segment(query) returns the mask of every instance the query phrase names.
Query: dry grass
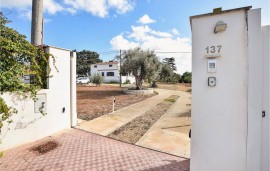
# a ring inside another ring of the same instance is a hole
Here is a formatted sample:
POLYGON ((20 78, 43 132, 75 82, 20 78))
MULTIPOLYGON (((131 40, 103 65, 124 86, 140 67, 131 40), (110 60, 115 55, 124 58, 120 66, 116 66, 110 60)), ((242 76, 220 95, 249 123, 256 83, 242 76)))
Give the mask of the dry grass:
POLYGON ((171 90, 180 91, 191 92, 191 84, 187 83, 178 83, 174 84, 170 83, 162 83, 158 82, 158 84, 157 82, 158 88, 162 89, 166 89, 171 90))
POLYGON ((31 148, 30 151, 32 151, 39 155, 44 154, 52 150, 56 149, 59 145, 56 141, 50 141, 46 142, 37 146, 31 148))

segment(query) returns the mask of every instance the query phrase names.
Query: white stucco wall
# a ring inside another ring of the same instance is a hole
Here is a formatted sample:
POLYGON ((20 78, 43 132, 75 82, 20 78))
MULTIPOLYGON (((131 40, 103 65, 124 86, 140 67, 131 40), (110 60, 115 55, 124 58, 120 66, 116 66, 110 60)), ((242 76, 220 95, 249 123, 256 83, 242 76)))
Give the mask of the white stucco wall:
POLYGON ((112 67, 109 67, 110 64, 100 64, 98 65, 95 64, 91 65, 91 75, 95 74, 96 73, 102 74, 100 73, 104 72, 104 82, 109 82, 114 81, 119 82, 120 80, 119 72, 119 68, 118 64, 112 64, 111 63, 112 67), (114 72, 114 76, 107 76, 107 72, 114 72), (97 66, 96 68, 93 66, 97 66))
POLYGON ((192 126, 191 149, 191 171, 246 171, 246 141, 247 137, 248 87, 248 47, 247 26, 245 10, 240 10, 208 16, 193 18, 191 22, 192 26, 192 126), (217 59, 217 73, 208 73, 207 69, 206 46, 217 46, 222 44, 220 55, 217 59), (213 33, 216 23, 221 20, 227 24, 227 29, 223 32, 215 34, 213 33), (208 87, 208 77, 216 77, 217 82, 215 87, 208 87))
POLYGON ((262 75, 262 44, 261 21, 261 9, 256 9, 252 10, 248 10, 247 16, 248 30, 248 90, 248 114, 247 118, 248 118, 247 124, 248 128, 247 133, 247 171, 261 170, 261 151, 260 153, 261 145, 261 130, 262 114, 261 116, 262 110, 262 75))
POLYGON ((269 155, 270 151, 269 147, 270 139, 270 133, 269 129, 270 129, 269 125, 270 121, 269 113, 270 101, 269 102, 270 92, 269 90, 270 86, 270 68, 269 70, 270 63, 270 59, 269 61, 270 55, 270 42, 269 44, 270 38, 270 26, 265 26, 263 27, 262 28, 262 42, 263 52, 262 50, 263 58, 263 75, 262 73, 263 79, 262 89, 263 91, 263 101, 262 110, 266 111, 266 115, 262 120, 262 128, 261 139, 262 137, 261 146, 261 151, 260 149, 261 155, 261 171, 269 171, 270 165, 269 167, 270 161, 269 155))
MULTIPOLYGON (((110 81, 120 82, 119 63, 115 64, 111 64, 112 66, 113 67, 109 67, 110 64, 92 64, 91 67, 91 75, 92 75, 96 73, 102 74, 100 73, 104 72, 104 82, 112 82, 110 81), (114 72, 114 76, 107 76, 107 72, 114 72), (97 66, 96 68, 93 66, 97 66)), ((122 83, 126 82, 126 80, 130 80, 131 83, 134 83, 135 81, 135 80, 134 76, 122 76, 122 83)))
MULTIPOLYGON (((269 106, 269 74, 269 38, 263 39, 264 47, 264 52, 262 52, 261 9, 250 10, 239 9, 219 14, 201 16, 192 18, 193 63, 192 106, 192 128, 191 151, 191 171, 206 171, 210 170, 221 171, 252 171, 269 170, 269 118, 267 116, 262 122, 262 108, 264 99, 264 106, 269 106), (206 47, 222 45, 221 53, 211 54, 213 56, 220 56, 215 58, 217 62, 217 73, 207 73, 206 47), (227 29, 223 32, 214 34, 213 30, 217 21, 222 21, 227 24, 227 29), (207 77, 216 77, 217 82, 215 87, 211 87, 207 86, 207 77), (262 132, 265 127, 268 131, 262 132), (263 84, 263 77, 266 78, 263 84), (264 59, 261 57, 264 53, 264 59), (264 133, 268 135, 264 137, 264 133)), ((269 37, 269 33, 264 32, 264 36, 269 37)), ((270 107, 265 107, 267 111, 270 107)))
POLYGON ((76 52, 71 52, 70 63, 70 95, 71 95, 70 99, 70 103, 71 113, 70 112, 71 118, 71 127, 75 127, 77 124, 77 102, 76 79, 76 58, 77 60, 76 52))
MULTIPOLYGON (((71 127, 70 104, 70 51, 51 47, 45 48, 49 53, 54 55, 56 60, 56 65, 59 71, 58 73, 53 65, 53 61, 50 57, 50 65, 52 70, 50 75, 53 75, 53 77, 49 78, 49 89, 42 90, 37 94, 46 94, 47 110, 47 115, 43 116, 39 113, 34 113, 34 104, 33 100, 20 100, 16 98, 17 96, 6 94, 2 95, 8 104, 18 109, 19 113, 13 116, 12 118, 14 122, 9 125, 10 130, 6 134, 1 134, 4 136, 2 144, 0 146, 0 151, 17 146, 21 144, 30 142, 50 135, 64 129, 71 127), (65 112, 62 112, 63 108, 65 108, 65 112)), ((5 133, 8 127, 4 127, 3 133, 5 133)))

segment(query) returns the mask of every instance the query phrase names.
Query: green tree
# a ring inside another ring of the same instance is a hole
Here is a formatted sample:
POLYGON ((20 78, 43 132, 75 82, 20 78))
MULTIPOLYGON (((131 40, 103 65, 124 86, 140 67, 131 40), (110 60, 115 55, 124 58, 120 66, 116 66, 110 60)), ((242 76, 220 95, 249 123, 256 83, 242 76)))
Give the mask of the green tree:
POLYGON ((121 68, 121 73, 123 74, 130 73, 135 77, 136 85, 136 89, 141 91, 142 87, 143 80, 148 80, 148 82, 150 82, 155 81, 158 76, 161 64, 156 55, 153 51, 148 51, 150 50, 145 51, 139 48, 134 48, 136 49, 131 49, 126 52, 122 60, 123 64, 121 68))
POLYGON ((182 81, 185 83, 191 83, 192 81, 192 73, 190 72, 186 72, 184 73, 183 73, 182 77, 182 81))
POLYGON ((173 70, 167 63, 163 63, 162 66, 161 70, 159 74, 159 80, 162 82, 169 82, 171 81, 174 74, 173 70))
POLYGON ((163 59, 163 63, 169 65, 170 67, 173 71, 177 71, 177 68, 175 62, 175 58, 173 57, 169 58, 167 58, 163 59))
POLYGON ((84 51, 77 52, 77 65, 76 63, 77 70, 77 74, 80 75, 88 75, 90 72, 90 65, 93 64, 98 63, 103 61, 99 58, 99 54, 93 51, 86 50, 82 50, 84 51))
MULTIPOLYGON (((37 92, 40 88, 45 88, 47 84, 46 80, 47 80, 49 74, 50 68, 48 70, 48 59, 50 55, 44 52, 43 47, 36 47, 31 44, 27 41, 25 36, 20 34, 15 30, 6 26, 6 24, 10 22, 0 11, 0 45, 1 43, 0 50, 0 94, 7 92, 16 94, 20 95, 25 98, 29 96, 35 101, 37 92), (34 84, 24 84, 22 79, 24 74, 31 74, 35 75, 34 84)), ((0 99, 0 133, 4 123, 11 123, 12 121, 11 116, 17 112, 16 109, 8 106, 5 101, 1 96, 0 99)))
POLYGON ((180 74, 176 73, 174 73, 173 77, 172 82, 179 83, 180 83, 182 79, 180 74))

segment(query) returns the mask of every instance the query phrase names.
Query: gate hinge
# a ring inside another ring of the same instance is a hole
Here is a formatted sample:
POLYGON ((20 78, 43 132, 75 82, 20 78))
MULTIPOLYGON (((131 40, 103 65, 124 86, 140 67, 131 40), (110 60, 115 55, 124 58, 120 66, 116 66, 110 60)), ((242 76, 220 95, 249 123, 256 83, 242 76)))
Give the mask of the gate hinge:
POLYGON ((262 111, 262 117, 265 117, 266 113, 265 115, 265 111, 262 111))

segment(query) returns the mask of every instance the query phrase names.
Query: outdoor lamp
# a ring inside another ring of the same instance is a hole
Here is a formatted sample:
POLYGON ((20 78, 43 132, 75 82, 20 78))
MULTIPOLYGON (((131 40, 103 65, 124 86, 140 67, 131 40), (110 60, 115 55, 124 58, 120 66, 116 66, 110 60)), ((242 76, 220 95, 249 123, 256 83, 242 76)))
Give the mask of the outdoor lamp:
POLYGON ((215 34, 219 32, 225 31, 227 27, 227 24, 222 21, 218 21, 216 24, 214 31, 215 34))

